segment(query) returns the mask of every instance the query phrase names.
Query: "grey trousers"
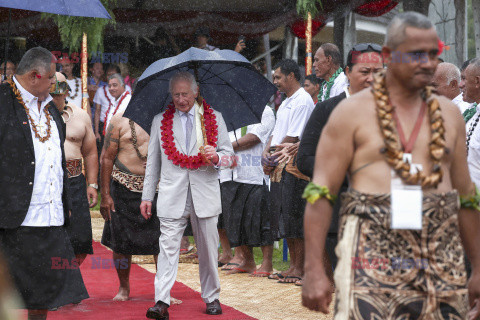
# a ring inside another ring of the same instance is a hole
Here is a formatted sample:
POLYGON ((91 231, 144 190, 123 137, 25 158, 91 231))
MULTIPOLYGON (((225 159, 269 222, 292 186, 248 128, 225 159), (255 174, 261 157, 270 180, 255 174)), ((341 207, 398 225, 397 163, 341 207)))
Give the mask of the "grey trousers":
POLYGON ((170 306, 170 292, 177 276, 179 256, 181 240, 184 230, 187 225, 187 218, 190 217, 194 238, 196 243, 199 262, 199 271, 201 286, 201 296, 205 303, 209 303, 219 298, 220 289, 220 285, 218 273, 218 252, 219 238, 217 228, 218 216, 206 218, 199 218, 196 216, 189 187, 185 210, 183 216, 179 219, 171 219, 159 217, 161 234, 159 240, 160 251, 158 256, 157 267, 157 271, 155 279, 155 302, 162 301, 170 306))

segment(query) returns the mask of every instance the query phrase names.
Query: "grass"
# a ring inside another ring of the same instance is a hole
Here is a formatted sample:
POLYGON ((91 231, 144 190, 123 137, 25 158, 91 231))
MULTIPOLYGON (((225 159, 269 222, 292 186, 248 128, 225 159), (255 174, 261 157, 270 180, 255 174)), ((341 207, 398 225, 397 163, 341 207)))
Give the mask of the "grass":
MULTIPOLYGON (((287 270, 289 266, 289 262, 283 262, 283 240, 279 242, 279 247, 278 249, 274 247, 273 254, 273 267, 275 270, 282 271, 287 270)), ((263 257, 260 247, 257 247, 253 249, 254 258, 257 265, 259 265, 262 263, 263 257)), ((98 192, 98 202, 96 206, 89 210, 98 211, 100 210, 100 206, 101 196, 98 192)), ((190 243, 193 243, 193 237, 189 237, 190 239, 190 243)))

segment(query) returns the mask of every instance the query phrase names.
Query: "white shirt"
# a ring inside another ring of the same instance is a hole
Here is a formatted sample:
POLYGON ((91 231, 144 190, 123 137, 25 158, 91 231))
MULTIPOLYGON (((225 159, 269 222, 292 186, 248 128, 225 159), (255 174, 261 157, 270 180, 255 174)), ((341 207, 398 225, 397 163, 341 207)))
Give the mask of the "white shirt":
MULTIPOLYGON (((55 122, 50 113, 51 137, 43 143, 36 138, 32 126, 29 120, 34 149, 35 159, 35 171, 32 196, 26 217, 21 226, 38 227, 63 226, 64 222, 64 214, 62 198, 63 188, 63 176, 61 142, 58 130, 55 122)), ((21 94, 23 100, 28 109, 31 117, 36 125, 41 137, 45 136, 47 131, 46 118, 44 111, 45 107, 52 99, 50 94, 46 100, 41 103, 41 109, 39 113, 38 108, 38 98, 34 96, 22 87, 15 77, 13 77, 15 83, 21 94), (38 128, 38 125, 43 125, 43 128, 38 128)))
MULTIPOLYGON (((70 89, 69 93, 66 98, 67 101, 80 108, 82 108, 82 96, 83 98, 82 91, 82 85, 81 80, 82 79, 74 77, 76 78, 69 80, 67 78, 67 82, 70 87, 70 89), (76 96, 75 97, 77 85, 78 83, 78 91, 76 96), (74 100, 70 97, 72 97, 75 96, 74 100)), ((87 93, 87 97, 88 99, 88 95, 87 93)))
MULTIPOLYGON (((220 171, 220 181, 223 182, 232 180, 236 182, 259 185, 263 185, 264 175, 261 160, 262 154, 264 147, 270 136, 275 125, 275 116, 273 110, 268 106, 266 106, 262 115, 261 123, 259 123, 247 126, 246 134, 250 133, 253 134, 259 138, 261 142, 248 149, 235 152, 235 156, 238 158, 237 165, 233 170, 229 168, 220 171)), ((230 141, 233 143, 241 138, 241 128, 229 132, 230 141)))
POLYGON ((301 138, 306 124, 314 108, 314 103, 310 95, 301 87, 290 97, 284 100, 277 111, 277 120, 272 135, 273 135, 272 139, 271 146, 275 146, 282 143, 285 136, 296 137, 301 138))
MULTIPOLYGON (((475 127, 472 134, 470 138, 468 155, 467 159, 470 175, 472 179, 476 186, 480 187, 480 120, 475 127)), ((480 115, 480 107, 475 114, 466 124, 467 140, 468 138, 468 134, 475 123, 475 121, 480 115)))
MULTIPOLYGON (((342 72, 335 78, 333 86, 331 87, 330 94, 328 98, 329 99, 334 97, 344 92, 345 89, 348 88, 349 83, 347 78, 344 72, 342 72)), ((319 102, 327 100, 326 97, 327 86, 325 83, 323 86, 323 94, 322 98, 319 102)))
POLYGON ((104 122, 105 124, 105 128, 108 128, 109 123, 114 115, 121 112, 125 111, 131 99, 131 95, 129 91, 126 91, 120 95, 118 99, 112 99, 112 104, 110 108, 109 109, 107 108, 108 113, 104 122), (123 100, 121 99, 125 96, 123 100), (118 105, 118 110, 117 108, 118 105))
MULTIPOLYGON (((184 114, 187 114, 191 121, 192 125, 192 132, 195 127, 194 123, 195 115, 195 110, 197 103, 194 103, 194 106, 186 113, 181 111, 177 109, 177 113, 181 120, 182 126, 184 133, 185 141, 191 137, 187 137, 187 133, 186 128, 187 117, 184 116, 184 114)), ((181 146, 184 148, 187 146, 181 146)))
MULTIPOLYGON (((107 85, 100 87, 96 92, 93 101, 93 102, 101 106, 100 122, 105 122, 105 116, 110 104, 114 102, 115 99, 113 97, 110 93, 108 89, 108 85, 107 85)), ((130 86, 126 85, 125 86, 125 91, 129 91, 130 93, 132 92, 130 86)), ((99 130, 103 130, 100 127, 99 130)))
POLYGON ((463 98, 463 93, 461 93, 451 101, 459 108, 461 113, 463 114, 466 109, 470 107, 471 104, 464 101, 463 98))

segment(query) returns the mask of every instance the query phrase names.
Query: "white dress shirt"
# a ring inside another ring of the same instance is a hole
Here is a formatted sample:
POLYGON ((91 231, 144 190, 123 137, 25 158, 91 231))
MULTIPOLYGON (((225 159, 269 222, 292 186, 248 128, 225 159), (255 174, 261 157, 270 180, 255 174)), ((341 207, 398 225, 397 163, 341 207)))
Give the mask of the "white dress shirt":
MULTIPOLYGON (((480 119, 472 133, 470 137, 468 153, 467 162, 468 162, 469 172, 472 180, 480 189, 480 119)), ((472 127, 475 123, 477 118, 480 117, 480 108, 478 108, 474 116, 466 123, 466 128, 467 138, 468 140, 468 133, 471 131, 472 127)))
MULTIPOLYGON (((177 109, 176 111, 181 120, 183 130, 185 139, 185 141, 191 137, 187 137, 186 126, 187 117, 186 117, 182 115, 187 114, 190 119, 192 122, 192 133, 195 126, 195 113, 196 105, 198 104, 195 103, 193 107, 186 113, 179 110, 177 109)), ((184 148, 185 148, 185 146, 181 146, 184 148)))
MULTIPOLYGON (((347 78, 344 72, 342 72, 335 78, 333 86, 331 88, 330 93, 328 99, 332 98, 344 92, 345 89, 348 88, 349 83, 347 78)), ((327 100, 326 97, 327 86, 325 83, 323 86, 323 95, 321 101, 319 99, 319 102, 327 100)))
MULTIPOLYGON (((55 122, 52 116, 50 116, 51 134, 50 138, 46 141, 42 143, 36 138, 33 130, 32 123, 29 123, 34 146, 35 162, 35 174, 33 184, 33 190, 29 208, 22 226, 39 227, 62 226, 64 223, 64 214, 62 198, 63 188, 63 176, 61 142, 58 130, 55 122)), ((50 95, 41 104, 40 113, 38 109, 38 98, 34 96, 22 87, 15 77, 13 77, 16 85, 19 90, 31 117, 36 125, 41 137, 45 136, 47 131, 46 118, 44 111, 45 107, 53 99, 50 95), (38 128, 39 125, 43 125, 43 128, 38 128)))
POLYGON ((459 108, 461 113, 463 114, 466 109, 470 107, 471 104, 464 101, 463 98, 463 93, 461 93, 451 101, 459 108))
MULTIPOLYGON (((272 109, 268 106, 266 106, 262 115, 261 123, 259 123, 247 126, 246 134, 252 133, 260 139, 260 143, 248 149, 235 152, 235 156, 238 158, 237 165, 234 169, 224 169, 220 171, 220 181, 223 182, 232 180, 236 182, 259 185, 263 184, 264 177, 263 168, 261 162, 262 153, 265 145, 271 134, 275 125, 275 116, 272 109)), ((230 141, 233 143, 241 138, 241 128, 229 132, 230 141)))
MULTIPOLYGON (((114 98, 110 93, 108 89, 108 85, 107 85, 100 87, 96 92, 93 101, 93 102, 101 106, 100 122, 105 122, 105 116, 110 104, 114 102, 114 98)), ((130 93, 132 92, 130 86, 126 85, 125 87, 125 91, 129 91, 130 93)), ((99 128, 100 131, 103 128, 99 128)))
MULTIPOLYGON (((66 100, 70 103, 80 108, 82 108, 82 96, 83 98, 82 91, 82 85, 81 80, 82 79, 74 77, 76 78, 70 80, 66 80, 71 90, 70 90, 68 96, 67 94, 66 100), (76 84, 78 84, 78 90, 77 94, 74 99, 70 98, 75 95, 76 88, 76 84)), ((88 95, 87 93, 87 97, 88 99, 88 95)))
POLYGON ((283 101, 277 112, 277 120, 272 135, 273 135, 272 139, 271 146, 275 146, 282 143, 285 136, 296 137, 301 138, 306 124, 315 106, 310 94, 307 93, 303 87, 300 87, 294 94, 283 101))
MULTIPOLYGON (((106 120, 105 118, 104 123, 106 122, 105 128, 108 128, 109 123, 111 120, 114 114, 120 113, 125 111, 131 99, 131 95, 130 92, 126 91, 120 95, 118 99, 112 99, 112 104, 110 108, 110 110, 108 110, 108 115, 106 115, 106 120), (122 100, 119 106, 118 105, 120 102, 120 100, 122 100), (125 96, 125 97, 122 101, 123 96, 125 96)), ((103 110, 103 105, 102 108, 103 110)))

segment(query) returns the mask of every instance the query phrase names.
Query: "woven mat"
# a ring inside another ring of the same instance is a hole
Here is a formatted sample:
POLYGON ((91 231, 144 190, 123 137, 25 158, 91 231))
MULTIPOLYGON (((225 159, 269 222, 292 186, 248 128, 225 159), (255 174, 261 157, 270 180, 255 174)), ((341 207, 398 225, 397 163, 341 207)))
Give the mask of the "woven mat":
MULTIPOLYGON (((326 315, 310 311, 301 306, 301 288, 291 284, 280 284, 275 281, 264 278, 253 278, 245 274, 226 275, 224 271, 219 271, 221 286, 221 293, 220 298, 221 302, 255 318, 263 320, 296 320, 300 319, 311 320, 328 320, 332 319, 333 309, 333 302, 330 307, 330 314, 326 315)), ((198 264, 180 263, 176 280, 196 291, 200 291, 200 283, 198 273, 198 264)), ((98 242, 101 238, 104 223, 103 219, 93 212, 92 217, 93 237, 98 242)), ((155 264, 143 264, 140 266, 151 272, 155 272, 155 264)), ((143 257, 148 258, 148 256, 134 256, 133 261, 139 257, 143 257)))

